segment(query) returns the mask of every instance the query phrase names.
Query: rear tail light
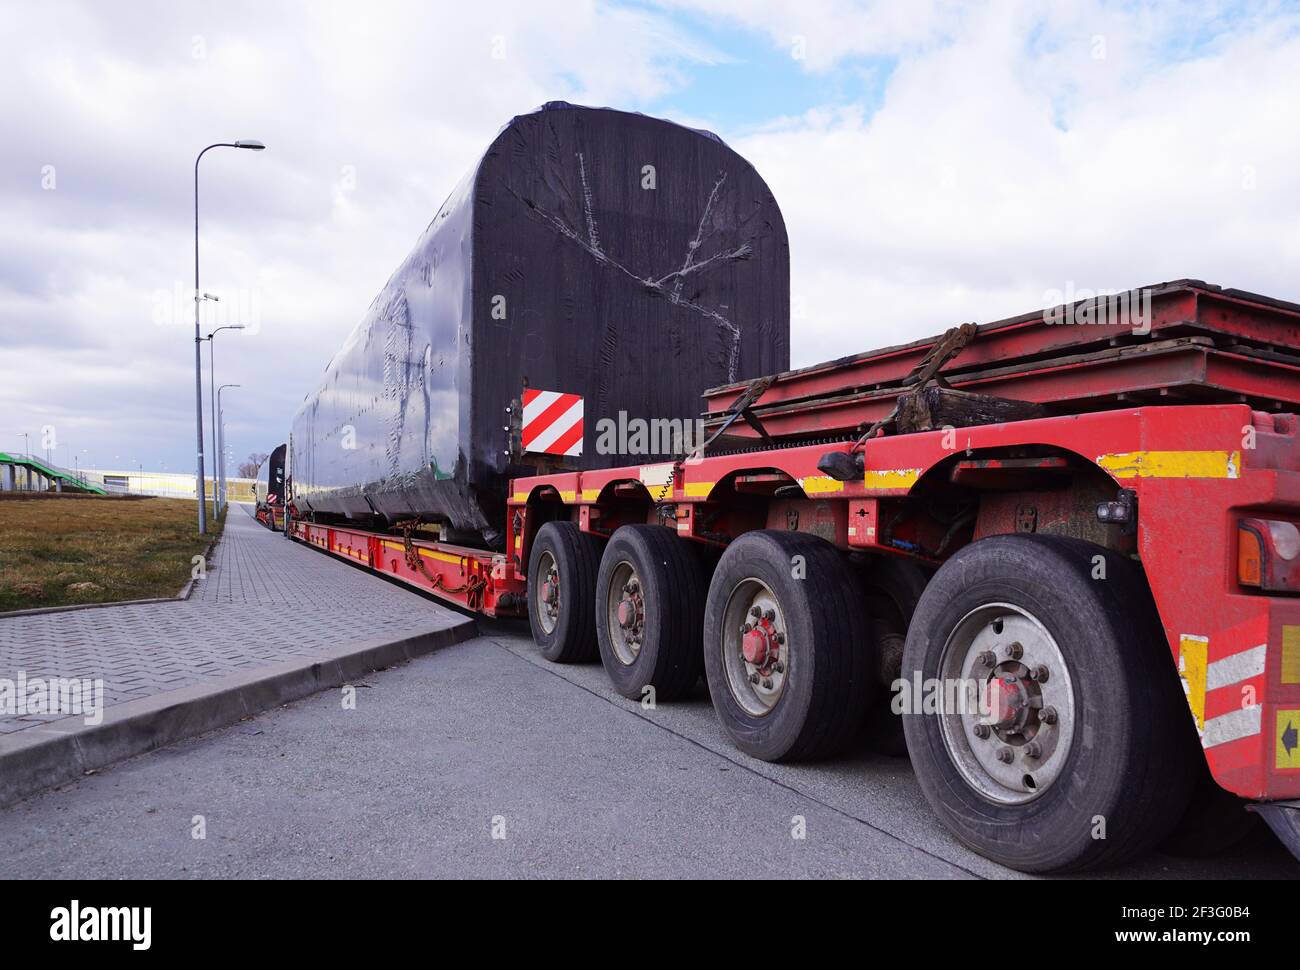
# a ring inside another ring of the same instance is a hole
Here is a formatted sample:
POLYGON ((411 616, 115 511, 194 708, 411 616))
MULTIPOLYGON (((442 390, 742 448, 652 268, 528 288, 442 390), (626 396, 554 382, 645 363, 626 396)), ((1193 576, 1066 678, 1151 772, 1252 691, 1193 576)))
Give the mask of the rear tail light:
POLYGON ((1263 553, 1261 540, 1258 531, 1242 522, 1239 526, 1238 537, 1238 581, 1245 586, 1257 587, 1261 585, 1262 572, 1261 561, 1263 553))
POLYGON ((1300 528, 1290 521, 1255 518, 1240 519, 1238 530, 1238 581, 1241 585, 1272 592, 1300 592, 1300 528))

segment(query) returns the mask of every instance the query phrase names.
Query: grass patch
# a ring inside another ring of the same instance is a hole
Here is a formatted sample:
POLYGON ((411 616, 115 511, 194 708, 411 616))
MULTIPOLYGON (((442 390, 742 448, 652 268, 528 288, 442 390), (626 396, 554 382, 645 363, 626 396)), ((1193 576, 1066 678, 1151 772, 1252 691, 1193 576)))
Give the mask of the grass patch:
POLYGON ((190 578, 193 557, 201 554, 220 533, 224 521, 209 521, 209 535, 198 535, 195 502, 176 499, 54 495, 37 497, 0 498, 0 613, 24 609, 175 596, 190 578))

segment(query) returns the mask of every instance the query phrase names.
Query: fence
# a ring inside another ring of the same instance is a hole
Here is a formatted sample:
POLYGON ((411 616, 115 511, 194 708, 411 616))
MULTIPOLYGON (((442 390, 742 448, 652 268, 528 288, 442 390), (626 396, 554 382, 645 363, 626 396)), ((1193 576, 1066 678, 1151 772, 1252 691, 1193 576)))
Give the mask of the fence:
MULTIPOLYGON (((99 485, 112 494, 136 494, 160 497, 195 499, 195 475, 180 473, 83 469, 81 473, 86 480, 99 485)), ((227 477, 226 482, 227 500, 233 502, 253 502, 253 479, 227 477)), ((210 501, 213 494, 213 480, 205 476, 205 496, 210 501)))

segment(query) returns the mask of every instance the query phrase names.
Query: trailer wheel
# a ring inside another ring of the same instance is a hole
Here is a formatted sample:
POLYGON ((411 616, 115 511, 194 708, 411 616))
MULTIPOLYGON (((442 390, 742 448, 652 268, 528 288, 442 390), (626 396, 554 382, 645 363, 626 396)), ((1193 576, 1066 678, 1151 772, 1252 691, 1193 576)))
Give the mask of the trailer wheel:
POLYGON ((673 528, 651 525, 630 525, 619 528, 607 544, 600 564, 595 596, 595 622, 601 660, 616 690, 625 697, 641 701, 651 687, 656 700, 671 701, 688 693, 695 686, 702 668, 701 636, 706 582, 700 562, 688 542, 679 538, 673 528))
POLYGON ((878 663, 877 682, 872 688, 872 700, 866 726, 869 743, 873 750, 894 757, 905 757, 907 753, 902 718, 891 706, 893 684, 902 677, 902 660, 907 632, 917 605, 928 581, 928 574, 916 562, 892 557, 874 556, 863 576, 867 607, 871 619, 878 663))
POLYGON ((830 543, 810 534, 764 530, 747 533, 730 544, 716 567, 705 606, 704 659, 710 695, 722 727, 741 751, 765 761, 803 760, 829 756, 845 745, 861 726, 869 695, 869 681, 876 666, 867 610, 849 563, 830 543))
POLYGON ((577 663, 595 660, 597 653, 596 634, 592 608, 601 553, 599 539, 581 531, 574 522, 556 521, 544 524, 538 531, 530 553, 527 586, 530 624, 534 640, 545 658, 555 663, 577 663))
POLYGON ((1195 735, 1168 648, 1142 577, 1127 559, 1081 540, 1046 535, 1012 535, 987 538, 963 548, 939 569, 920 599, 907 639, 903 670, 920 672, 926 688, 935 688, 932 707, 904 715, 907 745, 921 788, 932 809, 960 840, 987 858, 1026 872, 1067 872, 1118 864, 1149 849, 1166 837, 1186 809, 1195 776, 1195 735))

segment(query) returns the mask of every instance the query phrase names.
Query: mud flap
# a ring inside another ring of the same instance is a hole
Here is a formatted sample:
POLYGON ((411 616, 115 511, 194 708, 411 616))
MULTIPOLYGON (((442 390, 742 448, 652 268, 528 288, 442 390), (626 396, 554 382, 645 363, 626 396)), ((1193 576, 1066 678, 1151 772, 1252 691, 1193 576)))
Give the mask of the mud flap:
POLYGON ((1249 805, 1247 809, 1260 815, 1287 848, 1296 858, 1300 860, 1300 800, 1282 802, 1260 803, 1249 805))

